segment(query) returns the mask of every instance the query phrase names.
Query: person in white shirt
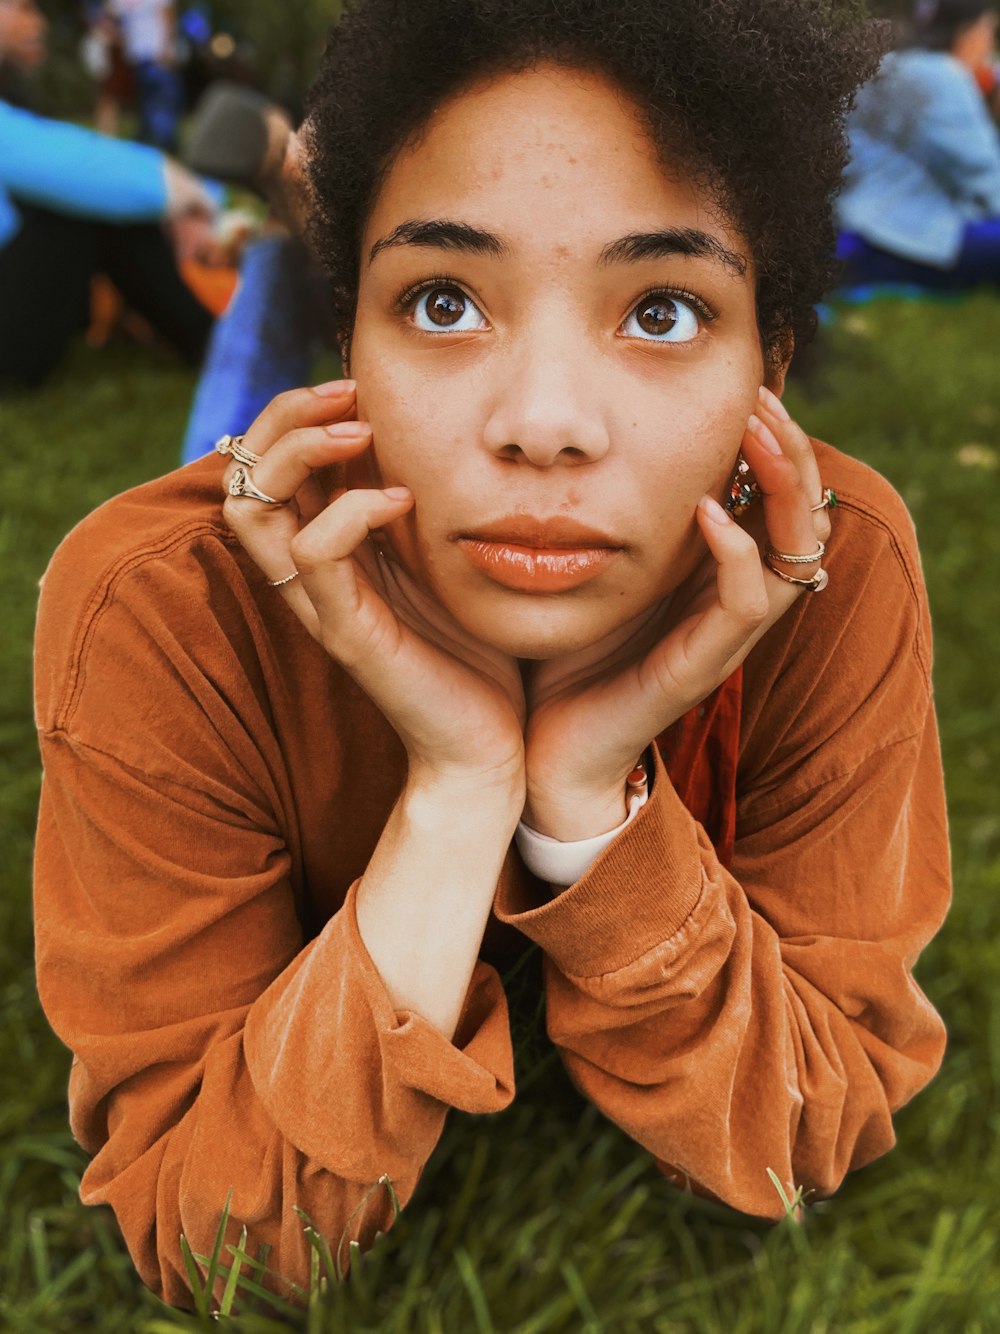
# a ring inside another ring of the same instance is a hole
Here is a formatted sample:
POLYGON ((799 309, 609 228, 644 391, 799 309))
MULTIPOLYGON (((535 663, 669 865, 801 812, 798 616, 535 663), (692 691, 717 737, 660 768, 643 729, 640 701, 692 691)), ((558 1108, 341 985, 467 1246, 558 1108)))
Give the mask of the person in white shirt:
POLYGON ((173 0, 108 0, 107 10, 121 24, 126 58, 134 73, 140 125, 139 139, 167 151, 176 151, 178 126, 183 107, 183 88, 174 57, 176 25, 176 10, 173 0))

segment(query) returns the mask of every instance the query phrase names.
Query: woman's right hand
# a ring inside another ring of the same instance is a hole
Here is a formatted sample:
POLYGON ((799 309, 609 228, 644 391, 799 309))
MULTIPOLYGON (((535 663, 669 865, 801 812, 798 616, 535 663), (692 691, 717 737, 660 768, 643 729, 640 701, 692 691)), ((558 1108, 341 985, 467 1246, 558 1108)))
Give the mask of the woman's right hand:
POLYGON ((244 435, 243 446, 262 457, 252 470, 253 484, 267 495, 292 504, 280 507, 227 493, 236 465, 231 462, 224 475, 226 520, 267 579, 279 580, 297 570, 299 577, 277 589, 307 629, 351 675, 387 717, 408 751, 410 785, 474 784, 483 796, 487 786, 501 792, 520 809, 524 791, 523 694, 516 662, 471 638, 391 557, 373 549, 369 534, 410 511, 414 499, 406 488, 348 490, 329 503, 315 473, 358 456, 371 445, 371 427, 356 419, 355 385, 347 380, 327 385, 290 391, 273 400, 244 435))

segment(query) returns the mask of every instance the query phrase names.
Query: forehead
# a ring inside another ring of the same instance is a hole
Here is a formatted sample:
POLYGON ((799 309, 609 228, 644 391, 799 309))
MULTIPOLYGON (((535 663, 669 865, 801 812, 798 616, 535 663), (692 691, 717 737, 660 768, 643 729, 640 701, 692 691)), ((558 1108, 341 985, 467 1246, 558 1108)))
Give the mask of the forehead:
POLYGON ((501 233, 515 245, 538 243, 542 236, 568 251, 605 245, 611 236, 670 225, 698 228, 716 235, 727 245, 746 255, 747 245, 719 214, 707 192, 676 162, 664 161, 645 124, 640 110, 621 89, 599 74, 555 65, 547 65, 480 81, 442 104, 392 161, 368 220, 365 245, 406 218, 461 215, 463 220, 501 233))

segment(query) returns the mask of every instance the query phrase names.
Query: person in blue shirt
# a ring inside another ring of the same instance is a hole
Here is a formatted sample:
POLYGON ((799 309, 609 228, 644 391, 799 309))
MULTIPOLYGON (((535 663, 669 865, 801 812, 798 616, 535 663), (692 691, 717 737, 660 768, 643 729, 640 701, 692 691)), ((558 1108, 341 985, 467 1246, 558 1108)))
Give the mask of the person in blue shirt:
POLYGON ((976 73, 993 55, 999 17, 992 4, 976 0, 920 0, 914 11, 912 43, 886 56, 876 78, 861 90, 849 124, 851 156, 838 206, 840 251, 849 284, 907 283, 935 289, 960 289, 1000 280, 1000 138, 976 80, 976 73))
POLYGON ((166 221, 215 211, 215 200, 207 187, 180 165, 152 147, 113 139, 75 125, 47 119, 15 103, 11 76, 30 72, 45 60, 45 19, 33 0, 0 0, 0 382, 30 387, 39 384, 61 360, 72 339, 88 325, 90 278, 97 272, 106 272, 132 307, 193 364, 201 360, 212 326, 212 317, 182 281, 162 225, 166 221))

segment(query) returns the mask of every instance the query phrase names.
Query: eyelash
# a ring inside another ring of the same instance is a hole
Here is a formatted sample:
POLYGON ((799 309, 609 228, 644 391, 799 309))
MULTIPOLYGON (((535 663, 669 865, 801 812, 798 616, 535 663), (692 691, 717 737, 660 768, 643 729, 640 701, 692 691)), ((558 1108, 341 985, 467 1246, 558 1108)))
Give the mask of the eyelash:
POLYGON ((403 290, 394 300, 394 308, 398 314, 404 314, 411 310, 419 298, 427 292, 438 287, 452 287, 457 289, 473 299, 463 284, 449 275, 438 275, 423 280, 403 290))
MULTIPOLYGON (((695 293, 683 288, 665 287, 654 287, 641 294, 628 308, 622 321, 643 302, 662 297, 684 301, 691 306, 705 323, 710 324, 718 319, 718 312, 695 293)), ((422 295, 438 286, 454 287, 469 296, 464 284, 448 275, 440 274, 423 280, 404 289, 395 299, 393 304, 397 313, 404 314, 410 311, 422 295)))
POLYGON ((710 324, 717 320, 719 316, 717 311, 696 294, 683 287, 654 287, 643 293, 631 303, 622 320, 622 324, 630 314, 644 303, 657 298, 676 299, 690 305, 705 323, 710 324))

